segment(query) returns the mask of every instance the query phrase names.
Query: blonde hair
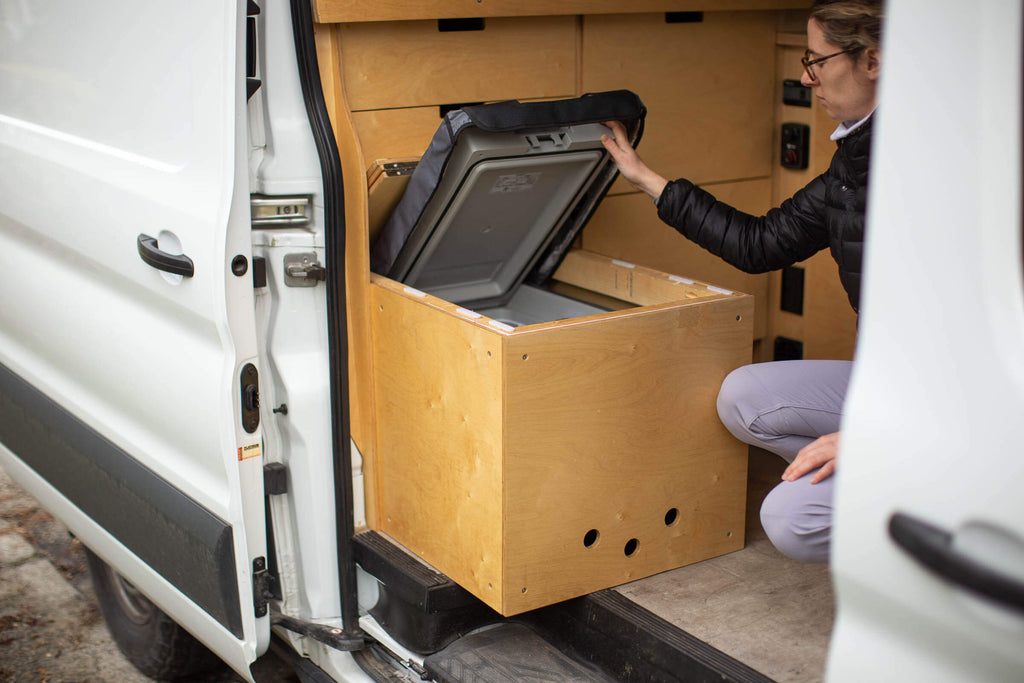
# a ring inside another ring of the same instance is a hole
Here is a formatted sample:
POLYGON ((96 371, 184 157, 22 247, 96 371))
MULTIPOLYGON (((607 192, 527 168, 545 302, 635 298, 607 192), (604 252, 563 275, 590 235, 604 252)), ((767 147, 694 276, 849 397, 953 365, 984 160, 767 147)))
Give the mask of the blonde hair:
POLYGON ((810 13, 810 18, 816 21, 822 30, 826 41, 844 51, 859 54, 868 48, 880 48, 882 24, 884 16, 882 0, 815 0, 810 13))

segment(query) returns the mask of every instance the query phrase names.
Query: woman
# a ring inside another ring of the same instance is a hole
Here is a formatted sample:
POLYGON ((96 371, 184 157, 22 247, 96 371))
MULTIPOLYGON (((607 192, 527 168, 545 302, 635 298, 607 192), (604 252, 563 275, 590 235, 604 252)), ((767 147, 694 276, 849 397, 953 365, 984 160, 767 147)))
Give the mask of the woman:
MULTIPOLYGON (((859 302, 872 118, 881 63, 880 36, 883 11, 881 0, 815 0, 807 27, 808 43, 801 82, 811 88, 830 117, 841 122, 831 137, 838 145, 829 169, 776 209, 761 217, 749 216, 715 200, 713 196, 684 179, 670 182, 646 166, 630 145, 621 124, 609 123, 615 136, 602 138, 624 177, 655 200, 660 218, 696 243, 744 271, 756 273, 783 268, 805 259, 828 246, 837 263, 840 279, 856 312, 859 302)), ((762 502, 761 521, 770 539, 784 554, 806 561, 827 562, 831 529, 833 487, 841 412, 852 365, 850 361, 790 361, 756 364, 737 369, 725 379, 718 398, 718 412, 725 426, 740 440, 778 454, 789 462, 780 483, 762 502)))

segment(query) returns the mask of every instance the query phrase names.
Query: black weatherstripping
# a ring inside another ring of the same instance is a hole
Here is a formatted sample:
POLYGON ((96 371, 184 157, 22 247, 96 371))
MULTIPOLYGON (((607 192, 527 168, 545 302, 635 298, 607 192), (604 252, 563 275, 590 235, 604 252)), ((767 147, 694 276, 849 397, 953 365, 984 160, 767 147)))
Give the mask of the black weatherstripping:
POLYGON ((138 252, 143 261, 156 269, 170 273, 190 277, 194 276, 194 265, 191 259, 183 254, 172 254, 164 251, 159 248, 157 239, 144 234, 139 234, 137 240, 138 252))
POLYGON ((0 363, 0 441, 83 512, 235 635, 243 637, 232 528, 226 523, 0 363))
POLYGON ((938 576, 961 588, 994 601, 1004 606, 1024 613, 1024 582, 985 565, 961 553, 953 547, 953 534, 932 524, 898 511, 892 515, 889 525, 889 536, 911 557, 938 576))
POLYGON ((335 493, 335 513, 342 619, 344 630, 351 637, 359 636, 356 574, 352 543, 354 533, 353 490, 348 401, 349 391, 347 370, 348 356, 345 283, 345 245, 344 188, 339 154, 328 115, 321 85, 313 28, 313 21, 309 0, 291 0, 291 15, 300 81, 307 113, 319 156, 323 181, 324 213, 327 268, 326 275, 327 317, 335 493))

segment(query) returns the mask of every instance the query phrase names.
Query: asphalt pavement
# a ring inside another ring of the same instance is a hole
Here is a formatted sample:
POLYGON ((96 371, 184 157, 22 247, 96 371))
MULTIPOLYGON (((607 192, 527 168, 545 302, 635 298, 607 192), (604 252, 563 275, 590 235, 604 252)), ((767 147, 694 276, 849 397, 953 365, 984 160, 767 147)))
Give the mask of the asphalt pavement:
MULTIPOLYGON (((142 683, 150 681, 127 661, 110 638, 93 594, 84 551, 80 543, 71 537, 66 528, 45 511, 0 468, 0 683, 142 683)), ((204 683, 242 680, 226 670, 204 678, 204 683)))

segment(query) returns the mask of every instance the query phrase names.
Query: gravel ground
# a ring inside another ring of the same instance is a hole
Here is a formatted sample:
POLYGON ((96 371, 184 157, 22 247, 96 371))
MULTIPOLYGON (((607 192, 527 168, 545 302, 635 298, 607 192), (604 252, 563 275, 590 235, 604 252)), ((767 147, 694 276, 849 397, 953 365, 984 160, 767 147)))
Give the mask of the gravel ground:
MULTIPOLYGON (((110 638, 94 597, 82 545, 68 534, 67 529, 39 506, 0 468, 0 683, 72 682, 77 683, 132 683, 149 681, 125 659, 110 638)), ((216 683, 242 680, 230 671, 203 678, 202 683, 216 683)))

